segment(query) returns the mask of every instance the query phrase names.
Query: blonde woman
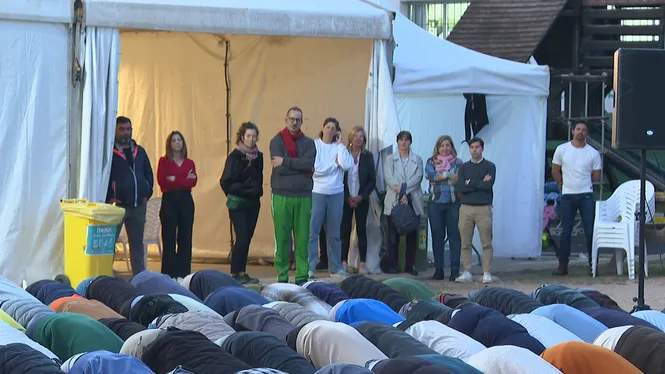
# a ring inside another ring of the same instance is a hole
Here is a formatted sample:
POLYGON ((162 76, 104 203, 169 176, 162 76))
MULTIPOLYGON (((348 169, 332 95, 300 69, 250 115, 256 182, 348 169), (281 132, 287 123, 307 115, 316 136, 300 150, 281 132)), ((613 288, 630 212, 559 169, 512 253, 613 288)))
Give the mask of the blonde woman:
POLYGON ((456 196, 455 185, 457 181, 457 172, 459 167, 463 162, 459 159, 451 136, 444 135, 438 138, 435 144, 432 156, 425 163, 425 175, 429 183, 430 201, 428 205, 428 214, 432 235, 432 244, 435 261, 435 272, 432 278, 436 280, 444 280, 444 251, 446 239, 448 239, 450 252, 450 280, 454 281, 459 275, 461 248, 461 240, 458 226, 460 205, 456 196))
POLYGON ((348 256, 354 215, 355 215, 356 229, 360 261, 359 270, 360 274, 367 274, 366 260, 367 250, 367 235, 366 226, 369 209, 369 198, 375 187, 376 181, 376 172, 373 154, 365 148, 367 140, 364 128, 356 125, 348 135, 348 148, 353 158, 353 166, 344 175, 344 189, 345 201, 342 222, 342 261, 344 268, 348 266, 348 256))

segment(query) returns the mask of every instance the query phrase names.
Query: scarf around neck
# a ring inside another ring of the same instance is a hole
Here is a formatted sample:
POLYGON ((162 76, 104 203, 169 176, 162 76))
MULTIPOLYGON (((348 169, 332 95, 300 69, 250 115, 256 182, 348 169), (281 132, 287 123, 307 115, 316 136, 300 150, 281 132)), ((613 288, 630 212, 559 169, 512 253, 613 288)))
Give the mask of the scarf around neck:
POLYGON ((445 172, 450 171, 452 166, 452 162, 455 157, 452 153, 451 155, 445 156, 441 155, 437 155, 436 160, 438 163, 436 166, 436 171, 439 172, 445 172))
POLYGON ((286 127, 278 133, 281 135, 284 144, 287 150, 289 157, 298 157, 298 150, 296 145, 296 141, 304 136, 303 131, 299 131, 295 134, 290 133, 286 127))
POLYGON ((249 161, 256 159, 258 156, 258 147, 254 146, 253 148, 250 148, 244 145, 243 143, 239 143, 237 146, 238 150, 240 150, 247 158, 249 161))

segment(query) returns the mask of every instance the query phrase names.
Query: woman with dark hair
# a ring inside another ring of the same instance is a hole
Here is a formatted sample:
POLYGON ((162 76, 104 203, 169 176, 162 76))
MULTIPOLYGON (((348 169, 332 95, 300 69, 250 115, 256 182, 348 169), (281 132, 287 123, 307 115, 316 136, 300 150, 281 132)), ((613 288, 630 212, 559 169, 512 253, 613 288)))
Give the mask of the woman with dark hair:
POLYGON ((363 127, 355 126, 349 134, 348 139, 348 148, 354 160, 352 168, 347 171, 344 178, 345 202, 342 223, 342 264, 347 266, 351 235, 354 215, 355 221, 359 254, 359 274, 367 274, 366 260, 367 250, 367 232, 366 227, 370 204, 369 198, 375 187, 376 181, 376 174, 373 154, 365 148, 367 140, 365 131, 363 127))
MULTIPOLYGON (((407 131, 400 131, 397 136, 397 151, 388 156, 383 165, 385 183, 387 191, 384 200, 384 213, 388 219, 388 229, 389 241, 387 254, 381 267, 387 273, 398 273, 402 270, 398 268, 400 234, 393 222, 391 215, 393 207, 397 204, 408 204, 414 211, 417 216, 422 216, 424 212, 424 198, 421 186, 424 173, 422 158, 411 151, 412 137, 411 133, 407 131)), ((415 266, 416 253, 418 246, 418 229, 406 234, 406 258, 404 272, 417 276, 418 272, 415 266)))
POLYGON ((162 193, 162 200, 160 214, 163 247, 161 272, 173 278, 184 277, 191 273, 192 243, 192 235, 195 209, 191 190, 197 183, 197 176, 194 162, 189 158, 185 139, 179 131, 172 131, 166 139, 166 147, 165 156, 161 157, 158 164, 157 177, 162 193))
POLYGON ((312 205, 308 256, 309 260, 309 278, 314 278, 318 259, 318 241, 321 228, 325 224, 329 266, 330 275, 346 276, 346 271, 342 265, 341 258, 342 254, 340 232, 344 202, 344 172, 353 166, 353 159, 347 149, 341 141, 341 129, 338 121, 333 118, 326 118, 324 122, 318 139, 315 140, 316 153, 313 176, 312 205))
POLYGON ((435 144, 432 156, 426 161, 425 168, 426 179, 429 180, 429 187, 430 201, 428 205, 428 214, 432 235, 432 244, 436 270, 432 278, 436 280, 444 280, 444 254, 446 238, 449 242, 450 264, 450 281, 454 281, 459 275, 461 248, 461 239, 458 227, 460 205, 455 192, 455 186, 457 182, 457 170, 463 162, 459 159, 451 136, 444 135, 439 137, 435 144))
POLYGON ((235 242, 231 252, 231 261, 230 272, 233 278, 242 284, 253 283, 258 283, 258 279, 249 276, 246 272, 246 268, 250 244, 254 234, 260 210, 260 199, 263 194, 263 153, 259 151, 256 145, 259 133, 258 127, 250 122, 244 122, 239 128, 236 137, 237 148, 228 155, 220 182, 221 187, 227 197, 227 205, 235 234, 235 242))

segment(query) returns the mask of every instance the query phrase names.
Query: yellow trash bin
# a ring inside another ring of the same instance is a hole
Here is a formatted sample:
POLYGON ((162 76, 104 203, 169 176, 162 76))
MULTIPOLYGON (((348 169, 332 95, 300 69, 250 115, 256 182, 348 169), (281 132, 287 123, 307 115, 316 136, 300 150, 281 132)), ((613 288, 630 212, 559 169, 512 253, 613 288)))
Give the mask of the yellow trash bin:
POLYGON ((112 275, 117 227, 124 217, 125 210, 114 205, 101 203, 89 203, 87 199, 78 200, 68 199, 61 201, 61 208, 64 214, 64 269, 65 273, 74 289, 82 280, 99 275, 112 275))

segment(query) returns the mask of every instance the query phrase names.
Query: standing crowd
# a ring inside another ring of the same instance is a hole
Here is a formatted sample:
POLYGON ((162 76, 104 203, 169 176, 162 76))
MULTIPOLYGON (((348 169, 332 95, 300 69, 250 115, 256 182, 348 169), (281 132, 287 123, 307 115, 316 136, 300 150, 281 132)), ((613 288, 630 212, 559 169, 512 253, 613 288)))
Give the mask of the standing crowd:
MULTIPOLYGON (((279 282, 288 282, 293 257, 295 264, 295 284, 302 284, 316 277, 316 270, 329 269, 331 276, 345 276, 349 273, 348 257, 354 217, 359 251, 359 274, 367 274, 367 223, 371 196, 376 184, 375 156, 366 149, 367 138, 363 127, 355 127, 349 132, 347 144, 342 141, 340 123, 334 118, 325 119, 316 141, 302 133, 303 115, 301 108, 293 107, 287 110, 284 127, 269 143, 275 247, 275 263, 279 282)), ((403 272, 418 276, 415 264, 420 217, 426 212, 421 182, 424 177, 429 181, 427 212, 431 229, 435 268, 433 279, 444 279, 444 249, 447 241, 450 255, 450 281, 473 282, 471 270, 474 231, 477 227, 483 249, 482 283, 492 283, 492 258, 493 190, 496 174, 495 164, 483 158, 484 142, 477 136, 467 141, 471 158, 466 163, 459 159, 451 136, 442 136, 437 139, 431 156, 425 161, 411 150, 412 136, 408 131, 402 131, 396 136, 397 150, 382 161, 386 190, 383 212, 388 222, 387 253, 381 261, 381 270, 393 274, 403 272), (405 267, 398 269, 400 238, 406 238, 405 267)), ((194 163, 188 156, 185 138, 175 130, 167 137, 165 155, 158 161, 157 180, 163 194, 160 212, 163 248, 161 273, 180 279, 191 273, 192 239, 194 204, 191 193, 198 180, 194 163)), ((263 192, 264 155, 258 150, 259 128, 251 122, 244 122, 237 131, 235 150, 228 155, 220 181, 235 234, 235 241, 231 253, 231 275, 241 283, 258 283, 258 279, 249 276, 246 271, 249 249, 258 220, 263 192)), ((116 136, 107 200, 124 208, 126 212, 118 231, 125 226, 130 247, 132 273, 138 274, 147 268, 143 238, 147 203, 153 192, 153 172, 145 150, 132 139, 132 125, 129 118, 117 117, 116 136)), ((576 210, 580 209, 587 233, 592 233, 593 215, 592 181, 600 169, 598 153, 584 142, 587 128, 584 123, 575 126, 573 141, 560 146, 555 153, 553 175, 563 188, 564 230, 557 274, 565 276, 570 249, 570 231, 576 210)))

